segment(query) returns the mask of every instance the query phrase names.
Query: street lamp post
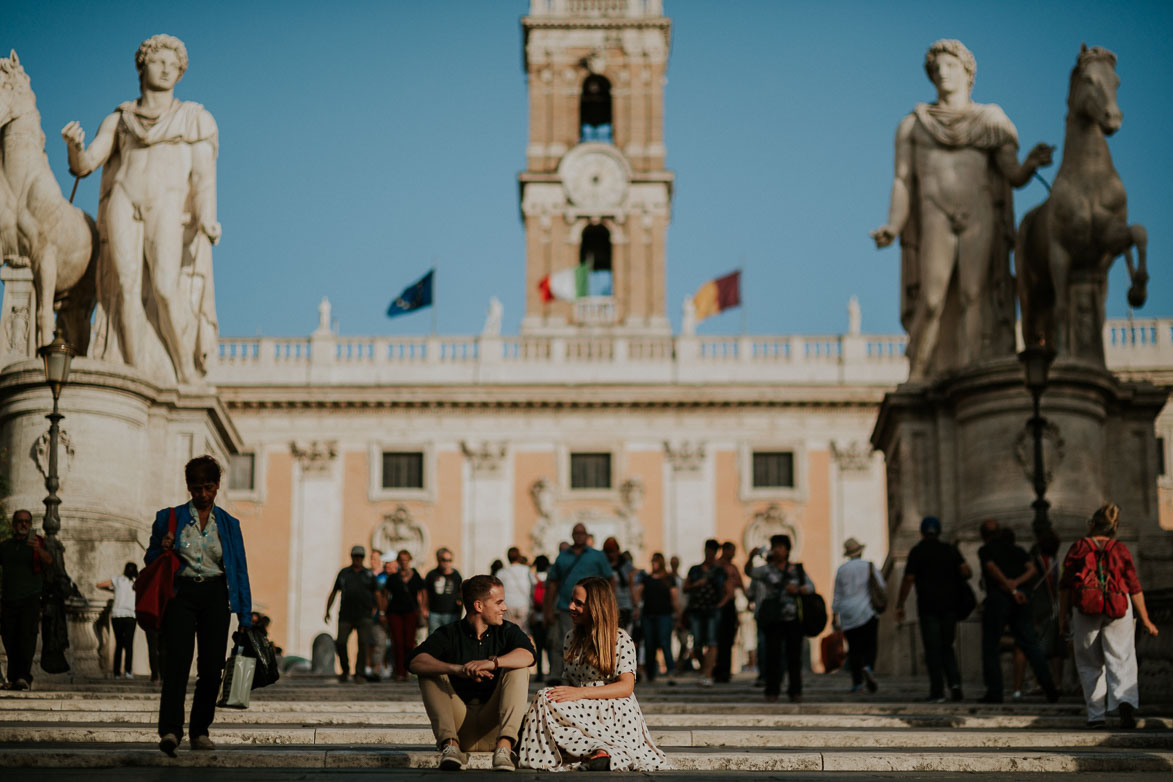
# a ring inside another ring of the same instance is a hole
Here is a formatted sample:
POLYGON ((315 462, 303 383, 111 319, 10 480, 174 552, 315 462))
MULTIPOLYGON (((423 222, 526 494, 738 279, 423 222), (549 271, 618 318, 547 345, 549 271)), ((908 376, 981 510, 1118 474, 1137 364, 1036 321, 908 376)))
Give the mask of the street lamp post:
POLYGON ((1032 427, 1034 446, 1034 458, 1033 481, 1036 498, 1032 504, 1035 514, 1032 524, 1032 530, 1037 534, 1052 527, 1048 514, 1050 504, 1045 498, 1047 482, 1043 454, 1043 436, 1047 421, 1041 416, 1040 399, 1047 386, 1049 368, 1055 357, 1055 352, 1046 345, 1030 345, 1017 355, 1024 366, 1025 384, 1031 394, 1033 402, 1033 415, 1028 423, 1032 427))
POLYGON ((52 412, 46 416, 50 422, 49 437, 49 463, 45 486, 49 493, 44 502, 46 508, 43 525, 47 537, 54 540, 60 530, 60 521, 59 508, 61 501, 57 494, 59 488, 58 463, 57 457, 59 433, 59 423, 63 418, 58 409, 58 402, 62 388, 67 384, 71 361, 76 352, 63 338, 59 330, 51 343, 40 348, 38 352, 44 363, 45 379, 52 392, 53 404, 52 412))

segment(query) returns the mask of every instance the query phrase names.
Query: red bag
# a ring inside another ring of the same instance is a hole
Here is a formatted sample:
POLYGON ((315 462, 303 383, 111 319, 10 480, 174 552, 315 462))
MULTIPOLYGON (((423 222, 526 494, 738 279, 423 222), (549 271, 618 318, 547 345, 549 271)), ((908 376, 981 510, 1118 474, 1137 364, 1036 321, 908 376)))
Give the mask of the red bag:
POLYGON ((1074 602, 1079 611, 1086 615, 1105 615, 1112 619, 1121 618, 1127 613, 1128 596, 1121 587, 1119 575, 1108 566, 1109 553, 1117 543, 1116 539, 1107 541, 1103 548, 1099 548, 1089 539, 1085 538, 1079 542, 1084 544, 1084 549, 1076 555, 1081 566, 1074 576, 1072 587, 1074 594, 1074 602))
POLYGON ((835 631, 824 637, 821 641, 821 655, 825 673, 831 673, 842 667, 846 657, 844 645, 845 637, 841 631, 835 631))
MULTIPOLYGON (((135 608, 138 625, 148 631, 155 631, 161 628, 162 619, 168 602, 174 594, 174 577, 180 566, 178 557, 173 549, 164 551, 157 559, 139 573, 134 585, 136 596, 135 608)), ((172 507, 169 519, 169 531, 174 541, 177 525, 176 512, 172 507)))

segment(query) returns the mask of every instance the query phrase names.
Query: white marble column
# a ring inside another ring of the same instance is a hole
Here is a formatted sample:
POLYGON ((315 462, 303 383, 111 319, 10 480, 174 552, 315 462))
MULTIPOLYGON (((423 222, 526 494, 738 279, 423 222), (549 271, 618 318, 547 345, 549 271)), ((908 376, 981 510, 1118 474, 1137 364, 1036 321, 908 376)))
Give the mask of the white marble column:
POLYGON ((667 487, 667 500, 665 504, 664 536, 666 556, 679 555, 684 565, 703 559, 703 541, 716 535, 716 529, 714 460, 707 458, 704 442, 665 442, 664 482, 667 487))
POLYGON ((289 556, 288 636, 292 647, 287 653, 310 658, 313 640, 319 633, 334 633, 324 620, 325 603, 340 565, 339 553, 349 545, 340 539, 342 534, 342 473, 335 443, 293 443, 289 445, 293 456, 290 551, 289 556))
POLYGON ((508 548, 514 544, 513 499, 513 471, 504 443, 483 442, 478 444, 461 441, 461 449, 465 457, 462 469, 463 498, 462 509, 462 551, 460 559, 467 568, 465 575, 488 573, 490 563, 495 559, 504 559, 508 548))

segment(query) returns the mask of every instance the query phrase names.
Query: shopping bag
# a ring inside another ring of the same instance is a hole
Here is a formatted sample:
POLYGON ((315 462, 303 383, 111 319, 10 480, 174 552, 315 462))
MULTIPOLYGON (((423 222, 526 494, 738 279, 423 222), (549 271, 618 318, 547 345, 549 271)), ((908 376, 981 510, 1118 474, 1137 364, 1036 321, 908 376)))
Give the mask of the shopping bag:
POLYGON ((846 658, 844 633, 840 631, 835 631, 825 636, 821 641, 821 654, 825 673, 831 673, 841 668, 846 658))
POLYGON ((869 562, 868 595, 870 603, 876 614, 881 614, 886 610, 888 603, 888 597, 886 591, 881 587, 874 564, 869 562))
MULTIPOLYGON (((163 551, 160 556, 140 572, 134 583, 136 616, 138 624, 146 631, 156 631, 161 628, 162 620, 167 604, 174 594, 174 579, 181 563, 172 549, 163 551)), ((171 508, 169 520, 169 530, 174 540, 177 527, 176 512, 171 508)))
POLYGON ((254 625, 239 628, 233 636, 233 640, 248 658, 253 659, 256 664, 251 688, 256 689, 264 687, 274 683, 281 677, 275 650, 273 644, 259 628, 254 625))
POLYGON ((256 667, 256 658, 245 656, 243 648, 238 647, 225 665, 223 681, 220 698, 217 703, 217 707, 244 709, 248 707, 251 690, 256 667))

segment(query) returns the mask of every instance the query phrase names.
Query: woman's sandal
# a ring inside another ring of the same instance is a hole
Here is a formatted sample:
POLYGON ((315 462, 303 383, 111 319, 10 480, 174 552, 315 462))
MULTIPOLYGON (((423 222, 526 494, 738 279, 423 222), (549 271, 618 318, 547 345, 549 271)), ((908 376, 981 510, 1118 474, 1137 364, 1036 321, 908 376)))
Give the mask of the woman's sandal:
POLYGON ((590 771, 609 771, 611 766, 611 758, 605 750, 600 749, 593 753, 584 763, 585 770, 590 771))

